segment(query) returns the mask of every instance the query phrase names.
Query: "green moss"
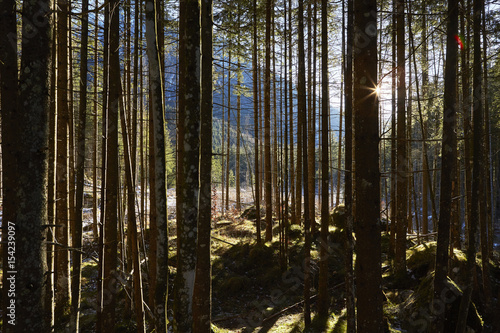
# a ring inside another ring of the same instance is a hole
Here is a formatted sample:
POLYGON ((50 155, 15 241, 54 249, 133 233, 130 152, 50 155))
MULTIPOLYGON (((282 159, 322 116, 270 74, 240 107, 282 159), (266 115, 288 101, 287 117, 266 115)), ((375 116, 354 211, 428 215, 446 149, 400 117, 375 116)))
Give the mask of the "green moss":
POLYGON ((289 234, 289 238, 293 240, 299 239, 302 235, 302 227, 299 225, 298 225, 295 224, 290 226, 289 234))
POLYGON ((226 292, 231 294, 235 294, 241 291, 246 287, 251 284, 251 280, 248 277, 244 276, 233 276, 228 279, 222 283, 222 289, 226 292))
POLYGON ((342 230, 346 228, 347 220, 346 210, 344 205, 340 204, 333 209, 330 215, 330 225, 332 225, 342 230))

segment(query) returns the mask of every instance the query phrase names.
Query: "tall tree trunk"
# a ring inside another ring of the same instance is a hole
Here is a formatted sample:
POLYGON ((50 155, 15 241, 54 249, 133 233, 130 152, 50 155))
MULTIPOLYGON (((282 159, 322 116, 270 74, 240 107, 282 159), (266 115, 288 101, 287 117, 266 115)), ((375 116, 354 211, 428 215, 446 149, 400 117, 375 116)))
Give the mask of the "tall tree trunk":
MULTIPOLYGON (((240 177, 240 150, 241 128, 241 123, 240 125, 241 116, 241 58, 238 53, 237 76, 237 89, 238 93, 237 98, 237 117, 236 137, 235 170, 235 181, 236 203, 236 207, 235 207, 238 212, 241 210, 241 200, 240 177)), ((240 43, 238 40, 238 46, 240 43)))
MULTIPOLYGON (((16 0, 5 0, 0 2, 0 60, 0 97, 1 121, 2 177, 2 222, 2 235, 8 235, 9 229, 9 222, 15 223, 18 204, 16 199, 17 167, 17 154, 18 130, 16 126, 20 125, 17 119, 18 85, 18 61, 16 4, 16 0)), ((6 315, 3 323, 3 332, 14 331, 15 327, 8 322, 9 306, 11 301, 16 299, 9 296, 9 288, 3 287, 2 292, 2 313, 6 315)), ((2 261, 3 265, 2 286, 9 286, 8 264, 9 258, 8 243, 3 243, 2 248, 2 261)), ((54 192, 53 181, 51 186, 48 191, 54 192)))
POLYGON ((266 0, 266 22, 265 45, 265 62, 264 85, 264 179, 264 190, 266 209, 266 215, 265 219, 266 223, 266 230, 265 241, 267 242, 272 240, 272 181, 271 156, 271 130, 270 125, 271 117, 270 115, 271 103, 270 99, 271 89, 271 13, 273 6, 273 0, 266 0))
MULTIPOLYGON (((47 327, 54 327, 54 294, 55 290, 54 285, 54 249, 56 217, 56 155, 57 139, 56 135, 57 117, 57 108, 56 101, 53 97, 50 102, 49 125, 48 160, 48 168, 47 199, 48 203, 47 216, 47 224, 52 226, 47 227, 47 244, 46 248, 47 266, 48 275, 46 281, 45 307, 47 312, 46 323, 47 327)), ((52 37, 51 45, 51 51, 50 96, 56 96, 56 86, 57 82, 56 73, 56 65, 57 55, 56 38, 52 37)), ((52 5, 53 12, 52 17, 54 23, 56 19, 55 9, 56 4, 53 0, 52 5)), ((56 24, 52 24, 52 36, 57 36, 56 24)), ((5 208, 5 200, 4 202, 4 210, 5 208)), ((8 133, 4 131, 1 133, 8 133)))
MULTIPOLYGON (((3 220, 7 234, 7 260, 4 264, 4 276, 9 283, 3 287, 15 285, 15 296, 4 299, 5 305, 8 300, 10 308, 4 317, 4 331, 9 332, 44 332, 48 330, 45 319, 48 313, 44 307, 45 285, 47 266, 45 250, 47 211, 47 188, 48 144, 48 118, 50 107, 49 93, 50 89, 50 76, 52 28, 49 11, 52 7, 50 1, 40 1, 35 4, 30 2, 23 2, 22 17, 29 18, 40 16, 44 21, 35 30, 27 20, 23 20, 22 50, 16 120, 17 124, 1 124, 17 129, 16 137, 17 143, 12 152, 17 155, 17 162, 14 187, 16 209, 11 216, 12 220, 3 220), (9 316, 12 312, 12 304, 14 304, 14 318, 9 316), (14 253, 10 252, 14 246, 14 253)), ((5 65, 14 65, 14 79, 17 79, 17 64, 12 62, 5 65)), ((5 88, 2 83, 2 100, 5 100, 5 88)), ((11 60, 10 53, 6 60, 11 60)), ((9 43, 4 46, 13 47, 9 43)), ((7 117, 7 122, 13 118, 7 117)), ((14 98, 18 95, 14 92, 14 98)))
POLYGON ((180 7, 180 19, 183 29, 181 35, 180 52, 185 59, 183 65, 180 69, 181 88, 180 99, 182 101, 179 120, 185 134, 179 146, 182 151, 182 167, 179 171, 181 175, 177 194, 181 199, 181 215, 177 222, 178 250, 177 273, 174 288, 176 292, 174 299, 174 332, 193 332, 193 311, 192 307, 196 266, 196 250, 199 200, 199 190, 200 106, 200 56, 200 5, 198 1, 192 0, 186 0, 180 7))
MULTIPOLYGON (((448 0, 448 9, 447 44, 446 56, 443 116, 443 127, 441 177, 440 208, 438 224, 438 232, 435 267, 434 290, 434 308, 438 304, 443 307, 442 300, 443 294, 446 290, 446 286, 448 269, 448 251, 450 240, 450 232, 453 188, 457 185, 452 177, 456 163, 457 145, 455 129, 456 125, 456 108, 457 92, 456 88, 457 58, 457 44, 455 37, 458 33, 458 0, 448 0)), ((434 324, 436 329, 441 332, 444 328, 444 323, 446 316, 444 312, 437 314, 434 324)))
POLYGON ((480 184, 480 175, 482 156, 482 151, 481 147, 482 139, 483 107, 482 98, 482 58, 480 38, 481 24, 481 17, 483 2, 482 0, 474 0, 473 5, 473 43, 474 47, 473 76, 473 142, 472 191, 471 213, 470 215, 468 235, 467 262, 467 284, 464 290, 458 315, 458 320, 456 330, 457 333, 463 333, 466 329, 466 322, 472 294, 475 264, 476 258, 476 240, 479 222, 480 205, 479 201, 481 189, 480 184))
POLYGON ((211 227, 211 212, 212 208, 211 193, 212 144, 212 123, 213 113, 212 106, 213 96, 212 89, 213 51, 212 0, 203 0, 201 4, 201 33, 202 43, 201 84, 202 88, 201 103, 201 119, 200 136, 201 140, 200 151, 200 193, 198 213, 198 228, 196 272, 193 302, 193 332, 211 333, 211 227))
POLYGON ((356 201, 355 207, 356 229, 356 251, 357 257, 356 266, 357 306, 357 328, 359 332, 383 332, 383 303, 381 287, 380 200, 380 190, 378 115, 378 96, 374 91, 377 80, 377 8, 375 0, 355 0, 354 5, 354 25, 358 34, 364 31, 363 38, 359 37, 354 39, 354 56, 353 101, 355 144, 355 162, 363 167, 356 167, 355 175, 356 201))
POLYGON ((408 186, 407 179, 407 151, 406 128, 406 104, 405 49, 405 23, 404 4, 402 0, 397 0, 397 16, 396 20, 397 38, 397 130, 397 177, 396 175, 397 197, 396 239, 395 256, 395 270, 397 275, 402 276, 406 275, 406 242, 407 220, 407 190, 408 186))
POLYGON ((85 140, 86 122, 87 92, 87 72, 88 64, 87 60, 88 56, 88 0, 82 0, 82 20, 80 62, 80 76, 79 80, 80 84, 80 92, 78 122, 77 145, 76 178, 76 202, 74 227, 72 231, 72 247, 76 249, 72 254, 73 272, 72 270, 71 287, 72 310, 71 327, 75 332, 79 332, 80 297, 81 293, 81 263, 82 257, 80 252, 82 248, 83 207, 85 156, 85 150, 86 144, 85 140))
POLYGON ((107 150, 108 104, 108 98, 109 76, 108 78, 109 68, 109 7, 107 4, 104 8, 103 49, 103 72, 102 95, 102 122, 101 163, 101 212, 99 229, 98 250, 99 257, 97 291, 98 305, 96 329, 97 333, 104 333, 103 328, 103 294, 104 296, 103 290, 104 254, 104 227, 106 215, 106 187, 107 150))
POLYGON ((321 30, 322 80, 321 129, 322 133, 321 140, 321 165, 322 169, 321 176, 321 229, 320 252, 319 292, 319 298, 318 311, 320 315, 327 316, 329 306, 328 283, 328 243, 329 211, 328 199, 329 181, 329 160, 328 129, 329 103, 329 87, 328 64, 328 24, 327 0, 322 0, 321 5, 321 30))
MULTIPOLYGON (((389 256, 392 260, 395 258, 396 238, 397 208, 397 154, 397 139, 396 106, 396 104, 397 71, 393 69, 391 77, 391 154, 391 183, 390 187, 391 205, 390 222, 391 220, 390 231, 389 256)), ((391 45, 392 61, 393 65, 396 66, 397 57, 396 40, 396 0, 392 0, 392 10, 393 8, 392 23, 391 45)))
POLYGON ((303 0, 299 0, 298 13, 298 100, 298 114, 300 118, 301 129, 302 141, 298 146, 302 145, 302 155, 297 160, 302 160, 303 170, 303 174, 299 175, 303 178, 303 188, 300 188, 300 194, 304 193, 304 225, 305 231, 304 280, 304 316, 305 326, 308 327, 311 323, 310 294, 311 283, 310 260, 311 235, 310 230, 309 199, 308 186, 308 170, 307 155, 308 151, 307 142, 307 109, 305 73, 304 31, 304 8, 303 0))
POLYGON ((308 169, 308 186, 305 190, 309 191, 309 218, 311 222, 311 234, 314 234, 316 229, 315 222, 315 125, 315 106, 313 102, 312 75, 312 41, 313 37, 312 32, 312 6, 311 1, 308 1, 308 12, 307 16, 308 34, 308 60, 307 99, 308 104, 307 109, 308 113, 307 135, 307 139, 308 153, 307 157, 308 169))
POLYGON ((126 181, 127 187, 127 206, 128 214, 127 237, 129 237, 128 241, 130 245, 129 250, 132 252, 129 254, 131 265, 131 269, 133 272, 133 281, 134 287, 133 291, 134 299, 133 305, 136 317, 137 327, 137 332, 145 332, 145 324, 142 287, 142 277, 140 263, 140 258, 138 244, 135 203, 136 194, 135 189, 135 177, 131 155, 131 146, 129 139, 127 122, 125 110, 122 103, 120 103, 120 115, 124 156, 126 181))
POLYGON ((259 155, 259 143, 258 98, 258 79, 257 42, 258 44, 257 35, 257 0, 253 0, 253 47, 252 60, 253 82, 253 97, 254 115, 254 119, 255 155, 254 163, 255 173, 255 195, 256 217, 256 221, 257 243, 261 244, 261 234, 260 211, 260 181, 259 162, 260 164, 259 155))
POLYGON ((288 72, 290 76, 289 84, 288 88, 289 92, 289 116, 290 138, 289 136, 290 144, 290 163, 291 187, 290 191, 291 193, 291 218, 292 224, 300 224, 300 215, 297 215, 297 211, 296 204, 297 206, 296 196, 297 176, 295 172, 295 166, 294 141, 294 137, 296 133, 294 132, 293 111, 293 104, 294 104, 292 76, 293 60, 292 62, 293 56, 292 29, 292 0, 288 0, 288 18, 289 16, 288 22, 289 26, 288 31, 288 35, 287 37, 289 41, 289 56, 290 60, 288 64, 288 72))
POLYGON ((481 210, 482 211, 480 223, 481 250, 482 266, 482 279, 485 298, 485 312, 488 313, 491 311, 491 286, 489 266, 490 251, 492 251, 493 245, 492 241, 493 237, 491 198, 491 170, 490 147, 490 125, 488 100, 488 79, 487 74, 488 70, 487 65, 487 46, 485 9, 483 5, 482 12, 482 28, 483 50, 483 87, 482 97, 483 99, 483 122, 482 127, 483 133, 481 146, 483 150, 481 168, 482 191, 481 210))
POLYGON ((57 17, 57 44, 58 48, 57 55, 57 111, 58 115, 57 124, 57 149, 56 172, 56 225, 56 237, 55 260, 55 321, 56 326, 60 324, 64 314, 69 305, 70 301, 69 253, 67 249, 69 245, 69 232, 68 173, 69 163, 68 158, 69 154, 68 143, 69 130, 68 87, 68 15, 69 7, 67 1, 58 1, 59 11, 57 17))
POLYGON ((231 55, 232 55, 230 46, 229 54, 228 59, 228 80, 227 95, 228 93, 227 99, 228 103, 227 116, 227 136, 226 161, 226 191, 225 206, 225 210, 228 211, 229 209, 229 201, 230 195, 229 197, 230 177, 230 164, 231 142, 231 94, 232 96, 231 89, 231 55))
POLYGON ((347 42, 345 76, 344 80, 345 88, 345 141, 344 160, 346 172, 344 178, 345 183, 344 188, 344 199, 346 211, 346 234, 344 247, 346 252, 345 266, 346 272, 345 283, 346 281, 346 299, 347 325, 346 332, 351 333, 356 331, 355 287, 354 280, 353 257, 354 240, 353 239, 353 214, 353 183, 352 179, 353 175, 353 111, 353 58, 354 36, 354 0, 348 0, 347 5, 347 34, 346 38, 347 42))
POLYGON ((283 139, 284 157, 283 165, 284 197, 284 226, 283 224, 284 232, 284 254, 282 264, 282 271, 288 267, 288 251, 289 229, 289 225, 290 221, 289 216, 289 179, 288 156, 289 145, 288 142, 288 101, 288 70, 287 65, 288 61, 288 34, 287 25, 288 21, 287 10, 287 1, 283 1, 284 11, 284 31, 283 35, 284 49, 284 74, 283 72, 284 79, 283 83, 284 103, 283 107, 284 117, 282 124, 284 127, 283 139))
POLYGON ((167 328, 166 306, 167 296, 168 272, 168 237, 166 201, 166 182, 165 159, 165 129, 163 91, 163 79, 161 67, 161 59, 160 48, 156 30, 157 24, 157 16, 159 3, 151 0, 146 4, 146 28, 147 50, 149 65, 151 101, 154 131, 153 139, 154 153, 154 175, 149 175, 154 178, 156 232, 156 276, 154 295, 154 299, 155 327, 158 332, 166 332, 167 328))
POLYGON ((116 306, 117 270, 118 237, 117 233, 118 227, 118 192, 119 176, 118 127, 118 123, 120 92, 119 28, 119 4, 117 0, 112 0, 110 4, 109 17, 109 91, 107 125, 107 143, 106 194, 105 199, 106 211, 104 225, 104 239, 103 290, 102 323, 101 332, 114 332, 116 321, 116 306))

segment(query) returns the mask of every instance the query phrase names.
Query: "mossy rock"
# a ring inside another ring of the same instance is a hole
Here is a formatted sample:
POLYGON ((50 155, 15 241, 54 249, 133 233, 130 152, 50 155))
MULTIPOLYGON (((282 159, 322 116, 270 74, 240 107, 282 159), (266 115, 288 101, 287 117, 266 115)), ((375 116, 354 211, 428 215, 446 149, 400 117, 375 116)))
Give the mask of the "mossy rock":
MULTIPOLYGON (((420 280, 434 269, 437 244, 435 240, 411 247, 407 252, 407 266, 411 273, 411 277, 414 279, 420 280)), ((449 264, 450 277, 459 284, 463 284, 466 282, 463 272, 466 272, 467 268, 467 261, 466 254, 462 251, 454 248, 453 255, 450 257, 449 264)), ((481 269, 480 259, 476 263, 476 267, 480 273, 481 269)))
MULTIPOLYGON (((433 305, 433 288, 434 274, 428 274, 421 282, 414 292, 410 295, 402 305, 401 317, 399 318, 403 325, 403 328, 410 332, 428 332, 436 315, 441 314, 445 311, 445 332, 455 332, 456 323, 463 291, 456 285, 454 281, 448 278, 446 282, 445 290, 437 302, 433 305)), ((471 302, 467 318, 467 326, 475 332, 482 332, 483 326, 483 322, 481 317, 478 313, 475 304, 471 302)))
POLYGON ((339 229, 343 231, 346 227, 347 223, 347 217, 345 205, 341 204, 335 207, 330 214, 330 225, 334 226, 339 229))
POLYGON ((231 294, 235 294, 243 290, 251 284, 251 280, 248 277, 244 276, 233 276, 224 281, 220 289, 231 294))
MULTIPOLYGON (((255 220, 257 217, 257 210, 256 206, 252 205, 253 206, 248 207, 240 214, 240 218, 250 220, 255 220)), ((260 217, 261 219, 265 217, 265 210, 261 209, 260 212, 260 217)))
POLYGON ((263 245, 256 244, 248 253, 248 264, 252 266, 258 266, 264 268, 269 267, 275 265, 274 258, 274 252, 273 248, 263 245))
POLYGON ((265 272, 266 273, 260 274, 257 278, 257 284, 258 284, 263 287, 268 287, 276 284, 280 282, 280 279, 282 274, 281 270, 279 266, 275 266, 270 268, 265 272))
POLYGON ((289 235, 289 239, 295 240, 300 238, 302 235, 302 227, 299 225, 298 225, 295 224, 290 226, 289 235))

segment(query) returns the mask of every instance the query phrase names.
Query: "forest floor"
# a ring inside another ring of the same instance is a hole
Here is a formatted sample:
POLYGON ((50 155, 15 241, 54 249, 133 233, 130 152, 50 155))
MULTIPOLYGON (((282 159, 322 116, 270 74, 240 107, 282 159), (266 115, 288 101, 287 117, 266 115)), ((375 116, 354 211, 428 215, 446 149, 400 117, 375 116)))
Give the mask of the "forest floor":
MULTIPOLYGON (((251 333, 280 332, 305 332, 303 315, 304 243, 302 228, 292 224, 288 245, 288 265, 284 266, 280 248, 278 220, 273 221, 273 241, 260 245, 256 244, 256 223, 252 216, 239 214, 230 199, 230 208, 222 213, 219 206, 214 205, 214 213, 212 239, 212 329, 214 333, 239 332, 251 333)), ((408 241, 407 261, 408 275, 397 279, 391 271, 391 263, 387 256, 389 248, 389 236, 382 230, 384 316, 387 332, 425 332, 429 329, 433 316, 440 311, 431 307, 433 268, 436 244, 433 240, 417 244, 415 237, 408 241)), ((311 275, 312 279, 311 300, 313 323, 308 332, 346 332, 346 313, 344 301, 345 278, 343 232, 330 225, 328 265, 329 272, 330 314, 326 319, 316 316, 316 300, 318 284, 319 232, 314 233, 311 251, 311 275)), ((94 332, 96 317, 97 247, 90 230, 86 233, 85 252, 82 279, 82 311, 81 322, 82 332, 94 332)), ((450 259, 450 276, 448 291, 443 300, 448 316, 447 331, 453 332, 462 288, 465 284, 466 257, 464 252, 455 249, 450 259)), ((469 312, 468 326, 476 331, 490 332, 493 318, 489 316, 487 306, 496 303, 484 296, 482 278, 481 259, 479 255, 476 267, 476 287, 473 294, 474 305, 469 312)), ((119 318, 118 332, 135 332, 135 322, 128 302, 132 281, 131 274, 121 267, 119 280, 121 285, 118 297, 117 314, 119 318)), ((176 246, 175 193, 169 192, 169 269, 169 304, 173 294, 173 281, 176 270, 176 246)), ((499 255, 497 250, 489 263, 493 296, 499 294, 500 274, 499 255)), ((252 200, 252 191, 243 191, 243 209, 248 207, 252 200)), ((143 258, 143 274, 147 282, 147 258, 143 258)), ((263 239, 265 235, 265 224, 262 219, 261 226, 263 239)), ((147 250, 148 229, 143 233, 147 250)), ((144 286, 145 298, 149 294, 145 282, 144 286)), ((214 191, 214 198, 220 197, 222 193, 214 191)), ((168 316, 172 320, 172 313, 169 309, 168 316)))

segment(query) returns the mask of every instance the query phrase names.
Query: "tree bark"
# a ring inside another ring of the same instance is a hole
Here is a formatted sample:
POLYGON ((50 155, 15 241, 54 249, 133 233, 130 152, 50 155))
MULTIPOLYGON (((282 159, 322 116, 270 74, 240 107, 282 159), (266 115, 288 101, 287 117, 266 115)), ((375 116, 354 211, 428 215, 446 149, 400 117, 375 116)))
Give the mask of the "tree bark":
POLYGON ((357 259, 356 264, 357 308, 357 328, 359 332, 383 332, 383 303, 381 287, 380 198, 380 189, 378 115, 378 97, 375 92, 377 81, 377 9, 375 0, 354 0, 354 23, 355 31, 354 46, 353 109, 354 113, 355 153, 354 159, 360 167, 356 167, 355 176, 356 201, 355 210, 357 240, 356 245, 357 259))
POLYGON ((270 124, 271 118, 270 114, 271 104, 270 98, 271 90, 271 37, 271 15, 273 3, 273 0, 266 0, 266 22, 265 45, 265 62, 264 85, 264 178, 264 190, 266 209, 266 215, 265 219, 266 223, 266 230, 265 241, 267 242, 272 240, 272 181, 271 156, 271 133, 270 124))
MULTIPOLYGON (((2 139, 2 192, 3 200, 2 205, 3 213, 2 235, 8 235, 8 230, 9 222, 15 222, 17 204, 16 195, 17 169, 17 149, 18 131, 17 127, 19 123, 17 119, 18 85, 18 70, 17 55, 18 51, 17 42, 17 33, 16 0, 5 0, 0 2, 0 60, 0 88, 1 106, 0 104, 2 123, 1 121, 2 139)), ((2 244, 2 261, 3 265, 2 286, 8 286, 10 282, 6 279, 9 277, 7 264, 9 257, 8 244, 2 244)), ((9 314, 8 308, 10 300, 15 300, 7 295, 9 288, 2 288, 2 289, 2 314, 9 314)), ((3 332, 13 331, 13 326, 4 318, 3 332)), ((54 192, 53 187, 48 190, 54 192)))
MULTIPOLYGON (((15 327, 11 326, 7 312, 4 318, 5 332, 47 332, 46 317, 49 313, 44 306, 47 266, 45 249, 47 212, 47 196, 48 136, 49 132, 48 128, 50 78, 52 23, 49 13, 52 7, 50 1, 41 1, 34 3, 26 1, 23 5, 22 13, 23 21, 22 49, 17 110, 17 126, 12 124, 2 124, 2 126, 12 125, 17 130, 16 137, 17 141, 15 151, 17 158, 15 191, 16 209, 12 221, 3 220, 8 232, 7 241, 15 244, 7 243, 8 260, 4 264, 4 271, 10 286, 15 281, 15 296, 3 302, 15 300, 15 327), (36 28, 28 21, 38 16, 44 20, 36 28), (11 253, 11 246, 15 247, 14 253, 11 253)), ((6 97, 2 92, 2 100, 6 97)), ((13 79, 18 79, 15 73, 13 79)))
POLYGON ((57 149, 56 172, 56 225, 56 243, 55 254, 55 325, 60 324, 64 313, 68 308, 70 301, 69 253, 66 247, 69 246, 69 236, 68 175, 69 163, 68 159, 69 153, 68 147, 69 125, 68 94, 68 12, 69 8, 66 1, 58 1, 58 5, 60 9, 57 16, 57 85, 57 149))
POLYGON ((200 51, 200 5, 198 1, 192 0, 187 0, 180 6, 180 19, 182 27, 180 51, 184 60, 183 66, 180 67, 181 92, 179 97, 182 102, 181 116, 179 120, 182 124, 184 134, 179 146, 182 153, 181 181, 178 185, 177 196, 181 198, 180 205, 181 216, 177 217, 178 254, 177 271, 175 286, 176 293, 174 297, 174 332, 193 332, 193 311, 192 307, 196 266, 196 250, 198 218, 199 194, 200 110, 200 51))
POLYGON ((402 276, 406 275, 406 247, 407 217, 407 190, 408 186, 407 177, 407 168, 408 162, 407 157, 406 122, 406 104, 405 49, 405 25, 404 2, 401 0, 396 0, 397 10, 396 24, 397 46, 397 141, 397 170, 396 181, 397 201, 396 236, 395 259, 395 270, 397 275, 402 276))
MULTIPOLYGON (((297 192, 304 195, 304 220, 305 238, 304 273, 304 316, 305 326, 309 327, 311 323, 310 292, 311 285, 310 258, 311 237, 310 226, 309 203, 308 180, 308 172, 307 153, 308 155, 307 138, 308 133, 307 126, 307 108, 305 76, 305 63, 304 40, 304 8, 303 0, 299 0, 298 13, 298 84, 297 88, 298 92, 298 113, 300 120, 301 130, 299 136, 303 136, 301 142, 298 146, 302 146, 300 160, 302 160, 303 172, 300 176, 303 180, 303 186, 297 192)), ((299 201, 302 196, 300 194, 299 201)))
POLYGON ((476 256, 476 240, 479 223, 480 203, 479 201, 481 189, 480 184, 482 153, 481 145, 482 141, 483 105, 482 100, 482 58, 480 39, 481 23, 481 16, 483 4, 483 0, 474 0, 473 5, 473 43, 474 47, 473 76, 473 149, 472 159, 473 163, 472 168, 472 192, 471 211, 469 223, 467 257, 467 284, 464 289, 459 311, 456 329, 456 333, 462 333, 466 331, 466 322, 472 294, 476 256))
POLYGON ((259 143, 258 98, 258 78, 257 71, 258 73, 257 50, 257 1, 253 0, 253 52, 252 57, 253 79, 253 95, 254 117, 254 121, 255 157, 254 161, 255 175, 255 195, 256 217, 257 244, 261 244, 261 234, 260 211, 260 181, 259 162, 260 164, 259 155, 259 143))
POLYGON ((70 325, 75 332, 79 331, 80 298, 81 294, 81 264, 82 258, 80 250, 82 249, 83 216, 84 182, 85 156, 85 150, 86 144, 85 140, 86 122, 87 91, 88 47, 88 8, 88 0, 82 0, 82 20, 80 62, 80 76, 79 80, 80 84, 80 93, 78 122, 77 145, 77 157, 75 169, 76 175, 76 190, 75 194, 76 200, 74 227, 72 231, 72 247, 78 250, 72 252, 72 258, 73 268, 71 282, 72 315, 70 325))
POLYGON ((352 159, 353 155, 353 61, 354 33, 354 4, 353 0, 348 0, 347 5, 347 36, 346 65, 344 82, 345 86, 345 139, 344 160, 346 172, 344 178, 344 197, 346 212, 346 236, 344 245, 346 253, 345 265, 346 267, 346 291, 347 333, 352 333, 356 331, 355 287, 354 280, 353 258, 354 246, 353 234, 354 228, 353 224, 354 220, 353 203, 353 163, 352 159))
POLYGON ((154 177, 156 231, 156 278, 154 294, 154 301, 155 325, 157 332, 166 332, 167 328, 166 308, 167 296, 168 274, 168 243, 166 197, 165 145, 165 125, 164 114, 163 85, 160 49, 156 31, 158 7, 160 4, 151 0, 146 3, 146 28, 147 52, 149 63, 149 67, 151 99, 154 133, 153 137, 154 153, 154 177))
MULTIPOLYGON (((457 185, 452 177, 456 165, 457 147, 456 134, 455 130, 456 124, 456 105, 457 95, 456 91, 457 55, 457 44, 455 37, 458 33, 458 0, 448 0, 448 9, 447 44, 446 56, 443 116, 443 127, 441 177, 440 208, 438 224, 438 232, 435 267, 434 290, 434 309, 438 304, 443 307, 442 295, 446 287, 448 268, 448 251, 450 240, 450 231, 452 208, 452 198, 453 188, 457 185)), ((446 317, 446 313, 442 312, 437 314, 434 324, 436 329, 441 332, 444 328, 444 324, 446 317)))
POLYGON ((321 154, 322 160, 321 164, 322 170, 321 177, 321 224, 320 247, 320 261, 319 284, 318 311, 320 315, 325 316, 328 314, 329 305, 328 284, 328 244, 329 210, 328 200, 329 182, 329 170, 328 119, 330 106, 329 103, 329 87, 328 64, 328 24, 327 0, 321 0, 321 50, 322 60, 322 79, 321 132, 321 154))
POLYGON ((207 333, 211 333, 211 215, 212 207, 211 194, 212 140, 212 121, 213 115, 212 105, 213 95, 212 91, 213 47, 212 42, 213 38, 212 23, 212 0, 203 0, 201 3, 201 32, 202 44, 201 83, 202 87, 201 104, 201 121, 200 136, 201 140, 200 151, 200 196, 199 200, 197 254, 196 272, 193 302, 193 332, 207 333))

